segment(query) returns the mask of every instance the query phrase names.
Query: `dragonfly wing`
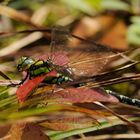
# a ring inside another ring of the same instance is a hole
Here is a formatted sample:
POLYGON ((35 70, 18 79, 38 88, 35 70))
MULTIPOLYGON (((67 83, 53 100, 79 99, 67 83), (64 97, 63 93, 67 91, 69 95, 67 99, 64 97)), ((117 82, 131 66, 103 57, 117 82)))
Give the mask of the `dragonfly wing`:
POLYGON ((51 71, 51 72, 41 76, 36 77, 30 80, 29 80, 19 87, 16 92, 17 97, 19 101, 20 102, 24 102, 25 100, 30 94, 33 90, 34 89, 47 77, 50 76, 56 76, 57 75, 56 71, 51 71))
POLYGON ((74 35, 70 34, 67 30, 54 28, 53 30, 52 28, 52 42, 50 46, 51 48, 51 52, 46 54, 46 56, 41 55, 41 59, 46 60, 50 57, 52 61, 55 65, 62 66, 66 68, 69 68, 70 73, 74 74, 73 75, 72 77, 76 79, 78 79, 82 77, 90 77, 95 75, 99 73, 106 64, 108 62, 109 62, 111 56, 115 56, 111 49, 103 45, 100 45, 94 42, 93 43, 88 41, 89 40, 80 40, 79 44, 75 44, 75 39, 77 39, 74 35))
POLYGON ((50 49, 52 53, 53 53, 57 51, 62 52, 67 51, 67 45, 70 38, 70 35, 69 30, 68 30, 63 27, 59 27, 59 28, 56 27, 52 29, 52 33, 51 42, 52 42, 50 47, 52 48, 50 49))
POLYGON ((69 59, 66 53, 67 52, 63 52, 57 51, 58 52, 48 53, 47 53, 41 56, 37 57, 39 59, 44 60, 48 60, 51 56, 51 58, 53 62, 53 64, 60 66, 64 66, 68 64, 69 63, 69 59))
POLYGON ((59 29, 55 27, 52 29, 51 36, 51 42, 49 50, 50 51, 44 54, 40 54, 42 55, 40 57, 39 55, 34 58, 38 60, 39 59, 45 60, 43 61, 50 59, 52 60, 53 64, 60 66, 65 66, 69 63, 69 59, 67 55, 68 51, 67 47, 67 43, 69 39, 69 31, 65 29, 64 30, 61 26, 59 29))
POLYGON ((75 39, 76 39, 80 40, 74 36, 75 35, 70 34, 67 30, 54 28, 54 30, 52 30, 52 42, 53 42, 51 47, 53 48, 52 55, 52 59, 54 63, 58 65, 63 66, 67 65, 70 69, 74 75, 73 77, 77 79, 78 78, 83 77, 87 77, 93 76, 99 73, 105 65, 109 60, 112 55, 112 58, 115 54, 112 52, 111 48, 109 48, 106 46, 100 44, 100 45, 94 42, 91 42, 87 40, 81 39, 79 42, 79 44, 75 44, 75 39))
POLYGON ((98 47, 97 50, 92 50, 92 46, 90 46, 90 49, 86 48, 85 50, 82 50, 82 48, 77 51, 74 51, 69 54, 69 66, 74 74, 76 79, 76 77, 90 77, 98 74, 111 59, 111 58, 115 56, 115 55, 112 51, 106 50, 107 51, 102 50, 98 50, 98 47))

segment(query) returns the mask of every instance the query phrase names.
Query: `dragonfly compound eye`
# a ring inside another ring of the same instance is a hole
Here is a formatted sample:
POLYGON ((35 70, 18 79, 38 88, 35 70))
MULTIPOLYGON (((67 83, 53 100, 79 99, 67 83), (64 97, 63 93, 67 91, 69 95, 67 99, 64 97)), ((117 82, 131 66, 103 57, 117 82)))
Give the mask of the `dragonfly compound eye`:
POLYGON ((30 67, 34 62, 34 60, 30 58, 26 57, 21 57, 19 60, 19 62, 17 66, 18 71, 25 71, 30 68, 30 67))

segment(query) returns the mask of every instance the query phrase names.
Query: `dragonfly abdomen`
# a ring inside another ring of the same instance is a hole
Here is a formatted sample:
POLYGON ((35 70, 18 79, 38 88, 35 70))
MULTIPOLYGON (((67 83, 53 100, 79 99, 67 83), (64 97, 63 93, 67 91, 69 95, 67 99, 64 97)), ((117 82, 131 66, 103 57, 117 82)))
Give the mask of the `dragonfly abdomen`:
POLYGON ((140 100, 136 99, 133 99, 123 95, 119 95, 116 93, 112 91, 108 90, 106 90, 106 92, 116 97, 121 103, 125 103, 126 104, 135 106, 140 107, 140 100))

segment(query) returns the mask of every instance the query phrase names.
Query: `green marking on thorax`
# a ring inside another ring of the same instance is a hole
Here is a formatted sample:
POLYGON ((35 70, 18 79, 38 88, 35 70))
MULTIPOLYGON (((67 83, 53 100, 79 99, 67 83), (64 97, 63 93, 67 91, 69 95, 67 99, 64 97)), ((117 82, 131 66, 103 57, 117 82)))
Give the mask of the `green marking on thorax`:
POLYGON ((50 68, 45 67, 41 67, 37 69, 32 71, 32 74, 36 76, 40 74, 41 74, 45 73, 43 74, 48 73, 53 69, 49 67, 50 68))

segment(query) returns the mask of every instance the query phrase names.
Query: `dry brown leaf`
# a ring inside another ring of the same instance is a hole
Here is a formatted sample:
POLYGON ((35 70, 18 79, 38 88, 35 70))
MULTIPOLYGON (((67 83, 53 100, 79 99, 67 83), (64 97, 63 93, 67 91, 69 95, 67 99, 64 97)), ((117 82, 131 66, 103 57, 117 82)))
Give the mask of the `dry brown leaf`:
POLYGON ((38 125, 30 123, 16 123, 18 124, 13 124, 9 132, 9 138, 8 136, 6 140, 49 140, 49 139, 41 130, 41 129, 38 125))
POLYGON ((126 50, 128 48, 127 39, 126 41, 126 36, 127 28, 124 22, 122 21, 120 21, 115 25, 114 26, 109 32, 106 32, 106 33, 102 39, 100 41, 104 44, 110 45, 112 47, 116 49, 122 50, 126 50))
POLYGON ((67 111, 63 111, 63 113, 61 112, 57 112, 51 113, 46 115, 47 120, 43 121, 45 122, 40 123, 40 125, 50 129, 62 131, 70 130, 75 129, 89 127, 96 123, 94 119, 90 117, 83 113, 77 112, 67 111))
MULTIPOLYGON (((111 16, 97 16, 99 17, 92 18, 88 17, 84 17, 75 28, 72 34, 74 34, 81 37, 85 38, 95 35, 96 33, 106 29, 107 28, 108 28, 115 22, 115 18, 111 16)), ((73 45, 79 44, 80 42, 80 40, 75 39, 73 43, 75 44, 73 45)))
POLYGON ((30 17, 23 13, 14 9, 7 6, 1 5, 0 6, 0 14, 3 15, 7 16, 13 19, 24 22, 30 24, 31 24, 30 19, 30 17))
POLYGON ((9 125, 3 125, 5 126, 0 126, 0 138, 4 137, 8 132, 9 131, 11 126, 9 125))

